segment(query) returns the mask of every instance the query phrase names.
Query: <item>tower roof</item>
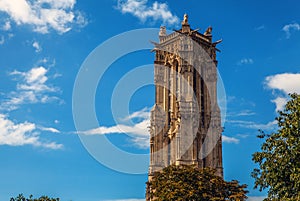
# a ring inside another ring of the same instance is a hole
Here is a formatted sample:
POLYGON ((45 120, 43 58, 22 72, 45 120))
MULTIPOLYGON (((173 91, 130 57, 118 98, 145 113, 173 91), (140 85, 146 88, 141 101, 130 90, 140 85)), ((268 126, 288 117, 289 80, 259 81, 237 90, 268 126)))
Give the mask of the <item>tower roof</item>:
MULTIPOLYGON (((186 14, 184 14, 183 19, 181 23, 181 29, 175 30, 177 29, 173 29, 174 32, 170 34, 167 34, 166 31, 166 27, 162 26, 160 30, 159 36, 160 40, 160 44, 164 44, 165 42, 169 42, 169 41, 178 37, 178 33, 181 34, 191 37, 193 40, 197 42, 208 46, 212 46, 217 47, 215 46, 223 40, 219 40, 215 42, 212 42, 212 30, 213 30, 212 26, 209 26, 204 33, 200 33, 199 31, 200 29, 199 28, 195 29, 193 29, 190 27, 189 20, 189 16, 186 14)), ((218 51, 219 51, 217 48, 215 49, 218 51)))
POLYGON ((212 41, 212 30, 213 30, 212 26, 209 26, 204 33, 200 33, 199 31, 200 29, 199 28, 195 29, 192 29, 189 23, 189 16, 186 14, 184 14, 183 19, 181 23, 181 29, 173 29, 174 32, 170 33, 172 34, 167 34, 166 29, 163 25, 160 29, 159 36, 160 42, 159 40, 159 45, 163 45, 168 43, 173 40, 175 40, 181 35, 185 35, 190 37, 195 41, 200 44, 211 47, 214 47, 216 51, 220 51, 220 50, 216 48, 216 45, 223 41, 219 40, 215 42, 212 41))

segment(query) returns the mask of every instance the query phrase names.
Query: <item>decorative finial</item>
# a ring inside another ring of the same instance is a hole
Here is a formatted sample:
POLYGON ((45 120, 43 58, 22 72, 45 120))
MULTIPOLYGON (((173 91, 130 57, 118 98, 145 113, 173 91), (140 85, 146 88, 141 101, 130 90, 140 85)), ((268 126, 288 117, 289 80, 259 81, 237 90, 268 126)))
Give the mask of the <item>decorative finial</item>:
POLYGON ((205 32, 204 35, 207 36, 212 36, 212 28, 210 25, 205 32))
POLYGON ((188 15, 186 14, 184 14, 184 18, 182 22, 182 25, 188 25, 188 15))

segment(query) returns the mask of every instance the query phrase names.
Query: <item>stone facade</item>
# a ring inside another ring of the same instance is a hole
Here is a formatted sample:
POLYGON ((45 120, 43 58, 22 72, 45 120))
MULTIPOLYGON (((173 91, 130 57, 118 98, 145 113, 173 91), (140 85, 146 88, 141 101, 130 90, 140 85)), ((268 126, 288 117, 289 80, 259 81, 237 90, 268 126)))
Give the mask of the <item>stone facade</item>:
POLYGON ((165 26, 161 28, 159 35, 159 43, 155 43, 154 79, 156 88, 155 105, 151 112, 150 139, 150 156, 149 179, 150 181, 154 172, 159 171, 163 168, 173 164, 179 165, 184 164, 196 165, 198 168, 210 167, 217 169, 217 174, 223 177, 222 156, 222 141, 221 136, 222 130, 221 123, 220 110, 217 101, 217 74, 216 45, 222 41, 212 42, 212 28, 210 27, 202 34, 190 28, 187 15, 185 15, 180 30, 174 30, 172 34, 167 34, 165 26))

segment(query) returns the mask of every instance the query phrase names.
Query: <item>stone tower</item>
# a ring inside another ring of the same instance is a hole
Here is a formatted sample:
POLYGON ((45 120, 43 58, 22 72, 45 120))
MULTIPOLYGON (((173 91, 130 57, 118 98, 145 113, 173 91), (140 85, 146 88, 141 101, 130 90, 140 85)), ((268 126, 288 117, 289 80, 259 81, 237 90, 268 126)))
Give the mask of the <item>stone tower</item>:
POLYGON ((223 176, 222 155, 222 132, 220 110, 217 101, 217 74, 216 45, 222 41, 212 42, 212 29, 210 26, 203 34, 191 28, 188 21, 188 16, 184 14, 181 29, 175 31, 168 35, 165 27, 161 27, 159 35, 159 43, 155 43, 154 77, 155 85, 155 105, 151 112, 150 139, 150 157, 149 180, 151 180, 153 173, 172 164, 180 165, 185 164, 195 165, 200 168, 211 167, 217 169, 218 176, 223 176))

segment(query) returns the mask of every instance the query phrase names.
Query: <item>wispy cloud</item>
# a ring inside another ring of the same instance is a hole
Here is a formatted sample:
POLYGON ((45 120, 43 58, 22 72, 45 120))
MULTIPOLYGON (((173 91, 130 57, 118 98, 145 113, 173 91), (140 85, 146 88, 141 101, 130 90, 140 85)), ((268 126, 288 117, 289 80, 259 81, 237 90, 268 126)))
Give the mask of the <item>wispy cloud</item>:
POLYGON ((120 134, 127 134, 132 138, 131 140, 134 144, 136 146, 140 148, 148 148, 149 146, 149 134, 148 129, 150 121, 149 119, 150 115, 149 109, 145 108, 143 109, 135 112, 124 118, 122 118, 123 121, 131 121, 130 125, 125 123, 127 122, 124 122, 124 124, 120 124, 113 126, 109 127, 103 126, 93 129, 85 131, 81 131, 77 132, 78 134, 89 135, 99 135, 120 134), (139 123, 132 123, 133 118, 134 119, 141 120, 137 122, 139 123))
POLYGON ((253 62, 255 61, 251 58, 245 58, 241 59, 241 60, 237 62, 237 65, 247 65, 255 63, 253 62))
POLYGON ((6 21, 2 27, 2 30, 7 31, 9 31, 11 29, 11 25, 10 21, 6 21))
POLYGON ((291 35, 291 31, 300 31, 300 25, 297 23, 291 23, 293 24, 288 24, 283 27, 282 29, 285 33, 286 34, 286 38, 289 39, 291 35))
POLYGON ((16 25, 30 25, 33 27, 33 31, 45 34, 49 32, 50 29, 54 30, 61 34, 67 32, 71 30, 74 24, 82 24, 87 22, 83 19, 82 15, 79 11, 73 10, 77 0, 40 0, 36 1, 18 0, 0 0, 0 12, 6 13, 9 17, 9 24, 14 21, 16 25))
POLYGON ((248 134, 239 134, 235 135, 238 136, 240 138, 246 138, 250 135, 248 134))
POLYGON ((59 131, 53 128, 48 128, 40 127, 33 123, 27 122, 20 123, 16 123, 9 119, 6 115, 2 114, 0 114, 0 145, 14 146, 18 146, 31 145, 37 147, 42 147, 52 149, 62 149, 64 145, 58 143, 40 139, 40 131, 42 130, 54 133, 60 132, 59 131))
POLYGON ((59 88, 52 86, 46 82, 49 80, 47 74, 49 70, 42 66, 38 67, 35 67, 26 72, 14 71, 8 75, 14 76, 15 80, 18 81, 16 86, 16 90, 11 92, 7 95, 6 100, 0 105, 0 109, 3 110, 9 111, 17 109, 20 105, 24 104, 41 103, 46 103, 54 101, 62 101, 57 97, 50 94, 52 94, 59 91, 59 88))
POLYGON ((234 106, 238 105, 242 107, 250 107, 252 108, 256 106, 256 103, 252 101, 246 99, 242 97, 230 96, 228 96, 227 99, 227 103, 230 104, 234 105, 234 106))
POLYGON ((290 73, 285 73, 281 74, 278 74, 266 77, 265 79, 265 83, 264 83, 267 88, 273 90, 273 94, 276 96, 272 101, 276 106, 276 111, 281 110, 285 107, 284 106, 288 100, 288 96, 286 96, 290 93, 296 93, 300 94, 300 73, 294 73, 296 74, 290 73))
POLYGON ((120 119, 123 121, 128 121, 136 118, 149 119, 150 117, 149 108, 146 107, 142 109, 142 110, 134 112, 128 116, 124 118, 120 119))
POLYGON ((39 42, 35 41, 32 43, 32 47, 36 50, 34 51, 38 53, 42 51, 42 47, 40 46, 39 42))
POLYGON ((148 5, 148 0, 118 0, 118 2, 117 9, 121 11, 123 14, 127 13, 131 14, 139 19, 140 21, 145 22, 151 20, 156 21, 160 20, 161 21, 165 24, 167 24, 171 25, 176 24, 179 22, 179 18, 170 11, 168 5, 165 3, 160 3, 156 1, 151 5, 148 5))
POLYGON ((147 132, 148 133, 147 129, 148 123, 148 119, 146 119, 139 123, 132 125, 127 125, 121 124, 110 127, 107 127, 103 126, 93 129, 86 131, 80 132, 80 134, 93 135, 102 134, 100 135, 109 134, 124 133, 128 133, 133 134, 137 136, 145 136, 147 132))
POLYGON ((234 112, 230 112, 225 116, 230 117, 236 117, 247 116, 251 116, 256 114, 256 113, 250 110, 240 110, 242 111, 234 112))
POLYGON ((41 59, 36 63, 36 66, 43 66, 45 65, 50 68, 55 66, 56 64, 56 60, 54 59, 48 58, 50 57, 46 57, 41 59))
POLYGON ((257 31, 264 30, 265 29, 265 25, 260 25, 262 26, 255 27, 256 32, 257 31))
POLYGON ((233 137, 229 137, 224 135, 222 137, 222 142, 225 143, 232 143, 237 144, 241 141, 238 139, 233 137))
POLYGON ((227 120, 226 122, 236 127, 240 127, 245 128, 259 130, 259 129, 266 130, 275 130, 277 127, 277 123, 276 121, 272 121, 265 124, 255 122, 251 121, 237 120, 227 120))
POLYGON ((41 129, 39 130, 46 131, 54 133, 60 133, 60 131, 58 129, 50 127, 41 127, 41 126, 37 128, 41 129))
POLYGON ((0 39, 0 45, 3 45, 5 42, 4 36, 1 36, 0 39))

